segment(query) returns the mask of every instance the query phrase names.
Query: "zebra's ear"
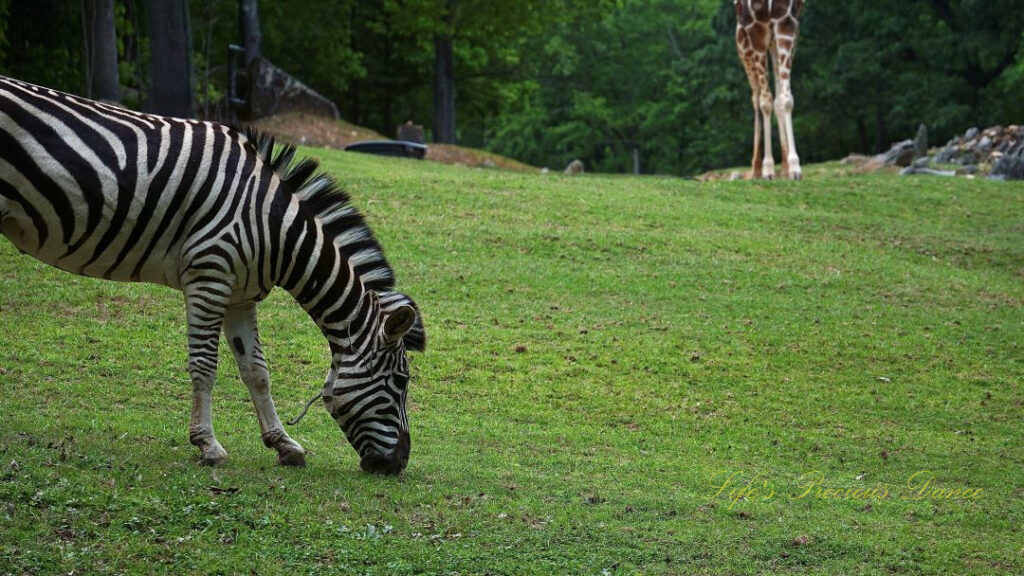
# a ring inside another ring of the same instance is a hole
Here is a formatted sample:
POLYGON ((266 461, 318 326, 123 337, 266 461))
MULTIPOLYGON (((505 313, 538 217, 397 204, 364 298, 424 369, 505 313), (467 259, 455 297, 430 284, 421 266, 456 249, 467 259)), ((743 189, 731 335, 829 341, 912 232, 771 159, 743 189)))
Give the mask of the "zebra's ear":
POLYGON ((384 322, 383 332, 386 344, 393 344, 403 337, 412 327, 416 320, 416 311, 411 305, 404 305, 399 307, 389 314, 384 322))

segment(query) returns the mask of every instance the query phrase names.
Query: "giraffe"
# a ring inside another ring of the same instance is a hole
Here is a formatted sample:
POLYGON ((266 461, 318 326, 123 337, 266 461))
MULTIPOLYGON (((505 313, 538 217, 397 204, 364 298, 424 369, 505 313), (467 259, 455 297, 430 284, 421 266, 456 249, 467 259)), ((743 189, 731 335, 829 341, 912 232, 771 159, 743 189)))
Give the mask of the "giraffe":
POLYGON ((792 65, 799 25, 798 19, 804 4, 803 0, 733 0, 737 18, 736 37, 737 49, 751 87, 754 112, 754 148, 752 164, 753 178, 773 179, 775 175, 775 163, 772 152, 772 127, 771 120, 773 107, 778 121, 783 176, 798 180, 803 178, 793 133, 792 112, 794 105, 790 82, 792 65), (772 58, 772 67, 774 71, 776 96, 774 102, 768 82, 767 59, 769 53, 772 58), (764 148, 762 153, 762 130, 764 148))

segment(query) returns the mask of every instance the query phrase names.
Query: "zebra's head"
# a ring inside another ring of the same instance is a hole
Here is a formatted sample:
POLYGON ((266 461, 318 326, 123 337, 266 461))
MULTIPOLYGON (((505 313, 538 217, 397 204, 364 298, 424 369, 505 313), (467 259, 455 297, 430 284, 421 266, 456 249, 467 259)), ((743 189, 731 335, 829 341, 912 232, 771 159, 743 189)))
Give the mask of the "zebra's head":
POLYGON ((397 292, 378 293, 369 290, 363 298, 350 332, 349 346, 332 352, 332 366, 323 391, 323 403, 360 457, 360 467, 366 472, 392 475, 401 473, 408 463, 410 440, 406 408, 407 391, 410 375, 407 351, 423 351, 425 347, 425 333, 417 306, 409 297, 397 292))

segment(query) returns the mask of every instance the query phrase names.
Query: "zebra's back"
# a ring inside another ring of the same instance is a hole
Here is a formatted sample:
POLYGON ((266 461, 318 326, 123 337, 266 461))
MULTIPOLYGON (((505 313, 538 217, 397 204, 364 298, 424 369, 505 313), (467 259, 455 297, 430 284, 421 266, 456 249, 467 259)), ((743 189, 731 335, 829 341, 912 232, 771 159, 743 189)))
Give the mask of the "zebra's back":
MULTIPOLYGON (((223 125, 147 115, 0 77, 0 230, 23 251, 43 261, 76 274, 115 280, 152 282, 179 288, 182 271, 209 250, 223 254, 216 267, 235 274, 249 259, 258 259, 252 238, 258 234, 256 192, 265 192, 272 178, 244 137, 223 125)), ((264 278, 254 278, 257 285, 266 283, 264 278)))

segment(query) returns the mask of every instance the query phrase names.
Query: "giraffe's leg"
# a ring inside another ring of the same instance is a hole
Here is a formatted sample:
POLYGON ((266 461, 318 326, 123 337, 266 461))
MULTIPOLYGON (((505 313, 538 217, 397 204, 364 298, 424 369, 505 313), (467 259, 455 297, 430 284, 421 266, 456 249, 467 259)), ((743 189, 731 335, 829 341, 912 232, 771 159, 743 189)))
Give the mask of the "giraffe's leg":
POLYGON ((774 104, 774 109, 779 131, 781 170, 783 177, 787 177, 790 175, 789 164, 789 157, 790 143, 786 126, 786 119, 783 107, 785 88, 780 71, 780 63, 778 47, 778 43, 773 43, 770 48, 772 59, 772 65, 774 74, 776 98, 774 104))
POLYGON ((760 68, 761 74, 758 79, 760 86, 760 91, 759 104, 762 117, 764 149, 763 170, 762 178, 771 180, 775 177, 774 160, 772 150, 772 115, 774 103, 773 103, 771 90, 768 86, 767 76, 765 72, 764 61, 764 57, 762 54, 761 59, 762 64, 760 68))
POLYGON ((761 179, 763 172, 763 158, 761 146, 761 137, 762 131, 760 105, 759 106, 760 97, 755 89, 752 96, 752 102, 754 113, 753 151, 752 166, 752 179, 761 179))
POLYGON ((270 391, 270 381, 269 372, 260 345, 257 327, 256 305, 252 302, 238 307, 232 307, 227 310, 224 323, 224 333, 234 354, 241 378, 247 387, 257 414, 262 440, 267 447, 276 449, 278 456, 278 463, 282 465, 305 466, 305 450, 286 433, 277 414, 270 391))
MULTIPOLYGON (((751 164, 752 179, 758 179, 762 178, 762 161, 761 136, 762 132, 761 121, 759 85, 755 61, 755 53, 752 47, 752 40, 747 32, 742 26, 738 26, 736 33, 737 49, 751 88, 751 100, 754 113, 753 154, 751 164)), ((742 10, 742 6, 737 3, 737 10, 742 10)))
POLYGON ((193 398, 189 429, 189 441, 200 450, 199 464, 204 465, 217 465, 226 462, 227 453, 216 439, 212 423, 211 399, 217 370, 219 336, 229 291, 226 285, 209 281, 197 281, 184 285, 188 323, 189 370, 193 386, 193 398))
POLYGON ((799 25, 795 18, 789 17, 776 24, 773 48, 776 64, 777 97, 775 106, 780 125, 780 136, 785 142, 785 163, 788 168, 787 176, 795 180, 802 179, 802 172, 795 142, 792 114, 794 107, 794 100, 791 88, 791 77, 792 65, 796 44, 796 38, 799 25))
POLYGON ((792 112, 794 105, 794 101, 791 93, 788 88, 780 95, 779 95, 776 102, 777 113, 780 121, 780 135, 785 133, 785 140, 787 144, 786 157, 787 174, 791 179, 798 180, 802 179, 802 169, 796 147, 794 136, 792 116, 792 112))

